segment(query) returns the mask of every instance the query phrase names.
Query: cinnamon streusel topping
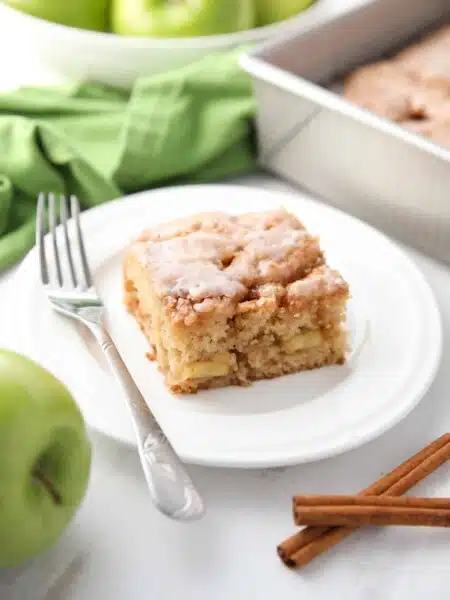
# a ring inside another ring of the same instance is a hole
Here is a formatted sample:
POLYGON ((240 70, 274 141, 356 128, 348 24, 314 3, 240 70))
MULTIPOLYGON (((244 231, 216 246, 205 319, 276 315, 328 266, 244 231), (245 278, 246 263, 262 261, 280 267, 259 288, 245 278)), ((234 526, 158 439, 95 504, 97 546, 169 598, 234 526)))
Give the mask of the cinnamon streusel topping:
MULTIPOLYGON (((144 233, 134 247, 141 262, 149 272, 158 295, 176 298, 186 298, 198 304, 207 301, 203 309, 208 310, 208 298, 228 298, 234 301, 241 301, 257 288, 270 284, 280 284, 284 286, 305 277, 325 261, 317 239, 309 234, 300 221, 284 210, 263 213, 251 213, 238 216, 231 216, 224 213, 207 213, 156 227, 144 233)), ((301 292, 308 293, 312 285, 308 285, 301 292)))

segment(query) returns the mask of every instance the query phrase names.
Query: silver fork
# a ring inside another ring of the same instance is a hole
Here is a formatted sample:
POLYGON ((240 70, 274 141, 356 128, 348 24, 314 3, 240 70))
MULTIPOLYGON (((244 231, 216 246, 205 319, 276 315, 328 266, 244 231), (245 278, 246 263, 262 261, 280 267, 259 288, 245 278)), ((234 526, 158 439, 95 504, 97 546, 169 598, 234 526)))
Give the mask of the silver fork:
POLYGON ((140 459, 153 502, 159 510, 167 516, 180 521, 194 520, 203 514, 204 508, 202 500, 180 460, 144 400, 107 331, 104 324, 104 308, 102 300, 96 291, 88 261, 80 223, 80 209, 78 199, 71 195, 70 202, 62 195, 59 200, 59 218, 63 235, 58 237, 58 209, 55 194, 41 194, 38 199, 36 227, 36 244, 39 257, 41 279, 51 305, 55 311, 80 322, 88 328, 102 349, 108 364, 126 399, 136 435, 140 459), (47 212, 50 248, 53 256, 54 269, 50 269, 51 265, 46 257, 49 253, 45 243, 47 212), (75 228, 73 239, 68 231, 72 224, 75 228))

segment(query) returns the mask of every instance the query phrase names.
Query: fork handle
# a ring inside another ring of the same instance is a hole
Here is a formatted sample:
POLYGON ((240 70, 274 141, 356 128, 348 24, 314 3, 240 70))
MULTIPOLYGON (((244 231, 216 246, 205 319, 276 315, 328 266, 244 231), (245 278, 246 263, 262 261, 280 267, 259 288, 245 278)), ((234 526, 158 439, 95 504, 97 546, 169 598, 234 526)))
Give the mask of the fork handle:
POLYGON ((134 429, 136 434, 140 459, 152 499, 158 509, 168 517, 182 521, 187 521, 199 518, 204 513, 204 507, 202 499, 186 470, 149 408, 129 372, 116 347, 104 326, 90 325, 90 329, 101 347, 111 370, 125 397, 131 416, 134 429))

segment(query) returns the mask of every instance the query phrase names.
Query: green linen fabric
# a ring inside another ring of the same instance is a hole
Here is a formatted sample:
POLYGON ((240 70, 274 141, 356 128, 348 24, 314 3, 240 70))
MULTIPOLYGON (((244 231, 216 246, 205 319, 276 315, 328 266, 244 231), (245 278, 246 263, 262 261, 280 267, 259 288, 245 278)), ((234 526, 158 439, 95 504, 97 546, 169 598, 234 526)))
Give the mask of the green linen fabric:
POLYGON ((212 55, 188 67, 139 80, 129 92, 109 88, 101 85, 79 82, 53 88, 43 87, 24 88, 0 95, 0 272, 15 264, 34 245, 34 224, 36 200, 39 192, 53 192, 57 194, 76 194, 85 208, 137 191, 169 184, 210 181, 251 171, 256 165, 252 120, 255 110, 250 80, 238 65, 239 49, 222 55, 212 55))

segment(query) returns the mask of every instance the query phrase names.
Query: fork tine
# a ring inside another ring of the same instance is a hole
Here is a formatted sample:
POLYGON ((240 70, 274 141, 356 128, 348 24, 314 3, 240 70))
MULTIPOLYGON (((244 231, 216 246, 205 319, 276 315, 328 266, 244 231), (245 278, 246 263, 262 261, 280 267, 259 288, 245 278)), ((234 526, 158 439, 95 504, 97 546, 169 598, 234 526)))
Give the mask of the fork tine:
POLYGON ((48 269, 45 250, 45 243, 44 239, 45 233, 45 194, 40 193, 38 197, 36 221, 36 246, 38 251, 42 284, 47 285, 49 282, 48 269))
POLYGON ((59 251, 58 244, 56 226, 57 228, 57 222, 56 205, 54 193, 50 193, 48 198, 49 206, 49 223, 52 240, 57 277, 58 282, 61 287, 63 285, 63 281, 59 251))
POLYGON ((73 259, 72 250, 69 238, 68 229, 68 202, 66 196, 60 195, 60 218, 63 230, 65 246, 70 273, 73 285, 76 287, 78 283, 73 259))
POLYGON ((90 269, 85 249, 81 227, 80 222, 80 208, 78 198, 72 194, 71 199, 71 215, 75 222, 76 230, 76 234, 81 262, 85 281, 87 288, 92 287, 92 278, 90 269))

